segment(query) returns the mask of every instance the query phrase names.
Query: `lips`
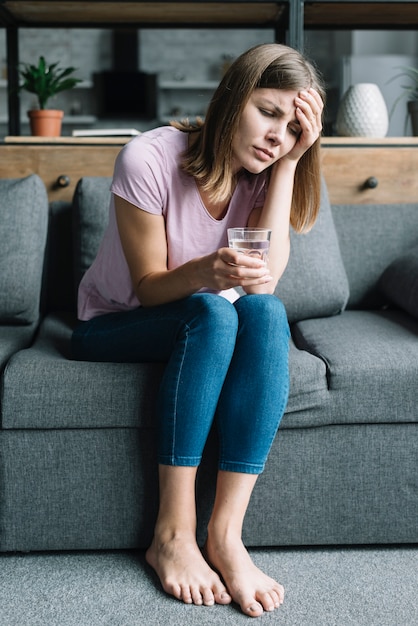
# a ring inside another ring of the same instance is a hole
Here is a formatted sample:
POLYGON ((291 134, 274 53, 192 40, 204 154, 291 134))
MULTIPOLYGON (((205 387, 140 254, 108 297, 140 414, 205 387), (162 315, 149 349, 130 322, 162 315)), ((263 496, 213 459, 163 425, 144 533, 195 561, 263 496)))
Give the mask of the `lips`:
POLYGON ((268 160, 274 158, 274 156, 272 152, 267 149, 254 146, 255 151, 259 157, 263 160, 268 160))

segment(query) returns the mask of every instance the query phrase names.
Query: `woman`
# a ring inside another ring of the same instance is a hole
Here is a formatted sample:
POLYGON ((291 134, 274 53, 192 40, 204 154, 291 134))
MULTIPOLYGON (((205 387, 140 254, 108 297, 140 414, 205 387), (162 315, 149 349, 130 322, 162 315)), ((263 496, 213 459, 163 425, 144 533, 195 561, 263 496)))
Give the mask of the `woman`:
POLYGON ((242 525, 254 484, 263 469, 286 405, 288 393, 288 326, 283 304, 272 294, 288 262, 290 224, 299 232, 312 227, 319 208, 319 141, 324 95, 319 78, 310 64, 297 52, 283 45, 268 44, 254 47, 236 60, 223 78, 211 102, 205 122, 193 126, 185 122, 149 131, 131 141, 120 153, 115 166, 109 224, 96 260, 83 278, 79 292, 79 316, 82 321, 73 333, 73 352, 76 359, 124 362, 167 361, 158 400, 160 505, 153 541, 145 556, 156 572, 165 591, 186 603, 203 605, 238 603, 245 614, 255 617, 282 605, 284 592, 282 586, 255 567, 241 540, 242 525), (220 442, 216 495, 203 555, 196 541, 195 479, 208 433, 215 422, 220 442), (227 248, 226 228, 245 225, 272 229, 269 264, 227 248), (240 286, 246 294, 239 298, 234 288, 240 286))

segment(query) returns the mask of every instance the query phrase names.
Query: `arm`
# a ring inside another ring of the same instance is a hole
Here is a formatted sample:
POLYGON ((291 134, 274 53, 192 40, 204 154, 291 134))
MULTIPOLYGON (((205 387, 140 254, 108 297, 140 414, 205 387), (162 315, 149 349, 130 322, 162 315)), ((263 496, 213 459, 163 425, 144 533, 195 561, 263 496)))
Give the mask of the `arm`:
POLYGON ((295 171, 300 158, 313 144, 319 138, 322 127, 322 120, 323 101, 315 90, 311 89, 307 92, 303 92, 295 99, 296 111, 296 116, 300 123, 301 131, 290 152, 273 164, 268 190, 264 206, 260 209, 253 210, 249 218, 248 225, 268 228, 272 230, 268 263, 269 268, 272 278, 271 282, 260 285, 251 285, 244 288, 247 293, 273 293, 275 288, 287 265, 290 252, 290 216, 293 192, 295 171))
POLYGON ((167 248, 165 222, 163 216, 151 214, 140 209, 120 197, 115 196, 116 217, 122 245, 130 272, 132 282, 136 295, 143 306, 153 306, 177 300, 188 296, 204 288, 212 289, 218 291, 241 285, 258 284, 271 280, 265 265, 257 259, 249 259, 245 267, 239 266, 240 258, 239 253, 228 248, 222 248, 209 255, 194 259, 174 269, 167 270, 167 248))
POLYGON ((272 230, 268 262, 268 266, 272 280, 264 285, 244 287, 246 293, 274 293, 275 288, 287 265, 290 252, 290 213, 292 197, 295 166, 290 161, 289 163, 278 161, 273 167, 265 203, 262 208, 253 210, 249 218, 248 225, 254 227, 268 227, 272 230))

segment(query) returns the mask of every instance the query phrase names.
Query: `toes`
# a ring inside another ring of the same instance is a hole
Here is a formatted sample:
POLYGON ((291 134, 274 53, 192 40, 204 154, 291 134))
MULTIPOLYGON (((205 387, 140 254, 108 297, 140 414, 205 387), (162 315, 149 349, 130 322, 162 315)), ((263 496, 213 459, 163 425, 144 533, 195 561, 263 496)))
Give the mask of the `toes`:
POLYGON ((274 591, 275 597, 277 597, 278 606, 282 605, 284 601, 284 588, 280 583, 274 591))
POLYGON ((193 603, 193 599, 191 590, 189 586, 187 585, 181 586, 180 598, 183 602, 187 604, 191 604, 193 603))
POLYGON ((216 603, 224 605, 232 603, 232 597, 228 592, 226 588, 219 580, 213 587, 213 593, 214 599, 216 603))
MULTIPOLYGON (((283 603, 284 597, 284 592, 283 592, 279 589, 275 589, 270 592, 270 597, 273 604, 276 609, 280 607, 283 603)), ((262 600, 259 601, 263 602, 262 600)))
POLYGON ((264 611, 262 606, 260 603, 252 601, 252 603, 246 608, 242 607, 243 612, 252 617, 259 617, 264 611))
POLYGON ((197 606, 205 605, 206 606, 213 606, 215 603, 215 598, 213 593, 210 588, 206 588, 202 589, 198 586, 193 585, 189 586, 185 585, 180 587, 180 590, 178 594, 174 594, 177 598, 181 600, 186 604, 193 604, 197 606))
POLYGON ((232 602, 232 598, 230 594, 224 589, 220 590, 222 591, 215 592, 215 599, 216 603, 224 605, 229 604, 232 602))
POLYGON ((162 581, 162 585, 165 592, 173 596, 177 599, 179 600, 183 600, 183 591, 181 586, 175 583, 171 583, 168 581, 162 581))
POLYGON ((204 589, 202 592, 202 596, 203 604, 206 606, 213 606, 215 603, 215 598, 213 592, 209 589, 204 589))
POLYGON ((256 599, 252 598, 241 603, 244 613, 254 617, 260 616, 264 611, 271 612, 280 607, 283 602, 284 589, 279 589, 256 594, 256 599))
POLYGON ((199 587, 197 586, 191 586, 190 589, 190 593, 193 604, 199 606, 203 604, 203 601, 202 594, 199 587))

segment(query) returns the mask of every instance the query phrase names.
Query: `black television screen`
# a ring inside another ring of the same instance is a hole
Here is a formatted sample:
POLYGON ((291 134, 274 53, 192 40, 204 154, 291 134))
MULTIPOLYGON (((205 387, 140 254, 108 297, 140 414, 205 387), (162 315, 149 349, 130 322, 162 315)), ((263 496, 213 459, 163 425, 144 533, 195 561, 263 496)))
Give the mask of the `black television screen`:
POLYGON ((137 71, 106 71, 94 75, 94 79, 97 96, 97 106, 98 116, 106 118, 154 119, 156 115, 156 75, 137 71))

